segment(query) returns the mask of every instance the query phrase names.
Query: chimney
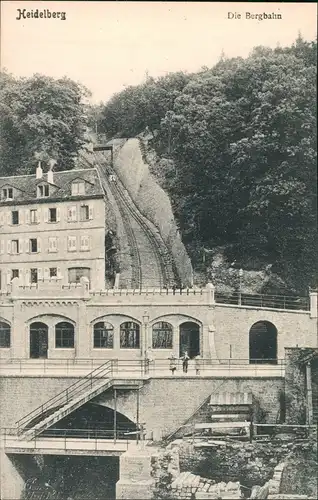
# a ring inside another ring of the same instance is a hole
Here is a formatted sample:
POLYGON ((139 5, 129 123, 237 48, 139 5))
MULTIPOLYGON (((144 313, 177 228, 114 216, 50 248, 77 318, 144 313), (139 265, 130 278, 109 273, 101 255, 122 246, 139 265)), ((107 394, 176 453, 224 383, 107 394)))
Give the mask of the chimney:
POLYGON ((41 179, 43 175, 43 171, 41 167, 41 160, 40 162, 39 160, 38 165, 36 169, 36 179, 41 179))
POLYGON ((47 173, 47 182, 52 184, 54 183, 53 176, 53 171, 51 166, 49 170, 47 173))
POLYGON ((49 169, 47 173, 47 182, 52 184, 54 183, 53 172, 53 168, 56 162, 55 160, 51 159, 49 162, 49 169))

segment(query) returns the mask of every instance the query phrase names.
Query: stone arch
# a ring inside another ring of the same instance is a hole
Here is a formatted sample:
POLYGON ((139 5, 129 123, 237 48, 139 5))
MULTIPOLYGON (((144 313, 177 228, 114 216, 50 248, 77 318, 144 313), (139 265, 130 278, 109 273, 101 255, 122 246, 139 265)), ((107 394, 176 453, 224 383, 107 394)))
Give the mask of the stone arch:
POLYGON ((277 329, 275 325, 269 321, 265 320, 260 320, 252 325, 249 331, 249 364, 256 364, 263 363, 277 364, 277 329))
POLYGON ((109 314, 105 314, 98 316, 92 320, 91 320, 90 324, 92 325, 97 322, 102 321, 104 320, 108 322, 110 317, 123 318, 120 322, 124 322, 127 317, 127 321, 133 321, 141 325, 141 321, 133 317, 133 316, 122 313, 107 313, 109 314))
POLYGON ((134 439, 136 435, 134 434, 126 434, 129 432, 136 432, 137 428, 136 422, 120 411, 116 408, 116 420, 115 417, 114 405, 106 403, 99 404, 98 402, 88 402, 74 411, 51 427, 51 429, 69 429, 71 435, 72 429, 76 429, 77 435, 82 428, 84 433, 88 428, 91 431, 105 431, 106 437, 113 438, 115 424, 116 426, 116 437, 119 439, 134 439))
POLYGON ((196 318, 192 316, 186 314, 180 313, 167 313, 169 314, 164 314, 156 317, 149 322, 150 327, 151 326, 156 322, 163 321, 172 322, 172 321, 167 318, 169 318, 173 319, 173 324, 179 325, 184 322, 186 321, 190 321, 197 324, 201 327, 202 327, 202 322, 196 318), (175 318, 178 321, 174 321, 175 318))
MULTIPOLYGON (((42 320, 44 321, 50 318, 56 319, 56 324, 60 321, 66 321, 71 323, 74 327, 76 326, 76 322, 70 318, 62 314, 48 312, 50 313, 45 313, 39 314, 30 318, 26 321, 26 324, 29 324, 38 320, 40 321, 42 320)), ((55 322, 54 325, 55 327, 55 322)))

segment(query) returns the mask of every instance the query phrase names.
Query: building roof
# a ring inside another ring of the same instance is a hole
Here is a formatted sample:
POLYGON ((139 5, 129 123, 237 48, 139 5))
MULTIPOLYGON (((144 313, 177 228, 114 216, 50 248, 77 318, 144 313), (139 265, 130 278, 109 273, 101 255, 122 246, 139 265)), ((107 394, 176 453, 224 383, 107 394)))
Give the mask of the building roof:
POLYGON ((103 196, 103 191, 97 171, 94 167, 90 169, 81 169, 53 172, 53 184, 47 181, 47 173, 43 173, 42 179, 36 179, 36 174, 28 175, 13 176, 5 177, 0 177, 0 189, 7 187, 15 188, 19 193, 12 201, 6 200, 0 200, 0 203, 7 204, 38 201, 44 201, 59 200, 73 198, 83 198, 103 196), (51 195, 47 197, 39 199, 37 196, 37 186, 40 184, 48 184, 54 188, 51 195), (85 195, 72 195, 72 182, 81 180, 85 181, 85 195))

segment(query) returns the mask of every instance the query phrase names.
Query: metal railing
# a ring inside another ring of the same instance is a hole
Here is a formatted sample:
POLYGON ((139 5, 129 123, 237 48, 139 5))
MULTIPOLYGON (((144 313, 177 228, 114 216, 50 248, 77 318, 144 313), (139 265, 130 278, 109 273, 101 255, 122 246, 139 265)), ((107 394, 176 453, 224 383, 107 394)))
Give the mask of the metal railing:
MULTIPOLYGON (((89 444, 89 448, 91 451, 93 443, 93 449, 97 450, 101 448, 106 449, 107 444, 115 445, 118 444, 123 446, 127 449, 130 442, 135 441, 135 439, 127 437, 131 435, 130 429, 125 429, 108 430, 100 429, 48 429, 44 431, 39 435, 35 432, 31 439, 32 443, 32 448, 36 449, 43 447, 43 441, 54 439, 54 448, 59 441, 64 451, 68 449, 67 445, 73 443, 75 439, 77 443, 81 442, 85 450, 85 444, 89 444), (97 447, 99 443, 101 446, 97 447)), ((19 434, 17 428, 2 428, 1 430, 4 446, 9 446, 14 447, 14 443, 19 443, 19 434)), ((142 437, 141 431, 136 431, 135 436, 139 433, 142 437)), ((74 445, 69 447, 70 449, 74 449, 74 445)))
MULTIPOLYGON (((18 372, 22 374, 27 372, 29 373, 54 374, 65 375, 84 378, 86 382, 91 377, 91 373, 83 374, 86 370, 92 372, 94 379, 94 373, 98 374, 101 366, 108 366, 112 376, 120 376, 121 378, 135 376, 168 374, 170 367, 170 360, 168 356, 165 358, 158 358, 151 361, 146 359, 75 359, 19 359, 9 358, 0 360, 0 371, 10 373, 10 369, 18 372)), ((200 358, 189 360, 188 372, 199 371, 200 373, 217 372, 223 373, 226 370, 245 369, 249 372, 259 371, 266 369, 276 370, 278 372, 283 370, 285 366, 285 358, 223 358, 213 359, 212 358, 200 358)), ((182 371, 182 360, 176 357, 175 361, 177 372, 182 371)))
POLYGON ((87 375, 81 377, 81 379, 77 381, 66 389, 32 411, 16 422, 17 427, 20 433, 29 425, 35 421, 35 419, 42 418, 49 415, 51 410, 56 409, 63 406, 73 399, 73 398, 82 394, 88 389, 92 389, 96 385, 96 381, 100 383, 100 379, 109 379, 112 374, 112 362, 108 359, 106 362, 98 367, 87 375))
POLYGON ((292 310, 303 310, 307 311, 310 310, 310 304, 309 297, 306 297, 287 295, 250 294, 246 293, 234 292, 230 295, 220 293, 216 291, 215 294, 215 303, 246 306, 292 310))

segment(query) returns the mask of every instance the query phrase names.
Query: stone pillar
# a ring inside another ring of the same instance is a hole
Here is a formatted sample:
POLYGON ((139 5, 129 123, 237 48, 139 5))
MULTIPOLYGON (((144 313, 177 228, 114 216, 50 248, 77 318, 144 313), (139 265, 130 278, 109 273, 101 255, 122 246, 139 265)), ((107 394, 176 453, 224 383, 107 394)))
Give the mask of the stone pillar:
POLYGON ((91 357, 91 348, 93 340, 93 334, 92 330, 91 325, 87 323, 86 303, 85 300, 79 300, 77 306, 77 321, 75 333, 75 357, 78 358, 86 359, 91 357))
POLYGON ((313 318, 317 318, 318 316, 318 301, 317 299, 318 295, 317 291, 313 291, 315 292, 310 292, 310 317, 313 318))
POLYGON ((134 450, 128 450, 127 452, 120 456, 120 478, 116 485, 116 499, 133 500, 147 500, 152 498, 152 494, 155 484, 155 482, 151 475, 151 455, 144 450, 135 448, 134 450))
POLYGON ((11 354, 12 358, 19 359, 24 359, 29 358, 30 354, 29 343, 29 325, 25 325, 21 318, 23 318, 23 314, 21 311, 22 306, 20 301, 14 299, 13 304, 13 322, 11 326, 11 354))
POLYGON ((215 341, 215 335, 216 329, 214 325, 215 324, 210 324, 208 328, 209 341, 210 353, 210 357, 215 363, 219 363, 219 362, 216 350, 215 341))
POLYGON ((0 496, 1 500, 16 500, 20 499, 24 486, 24 480, 19 473, 12 459, 5 453, 3 447, 0 450, 0 496))
POLYGON ((140 341, 141 349, 141 354, 142 358, 144 358, 147 352, 148 348, 148 329, 149 317, 147 312, 146 310, 143 316, 143 321, 141 329, 141 337, 140 341))
POLYGON ((214 306, 215 304, 215 288, 213 284, 212 283, 208 283, 206 286, 207 292, 207 297, 208 305, 210 306, 214 306))

